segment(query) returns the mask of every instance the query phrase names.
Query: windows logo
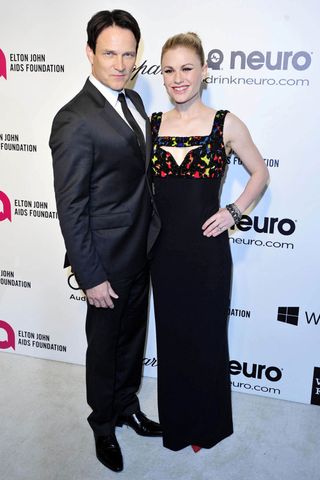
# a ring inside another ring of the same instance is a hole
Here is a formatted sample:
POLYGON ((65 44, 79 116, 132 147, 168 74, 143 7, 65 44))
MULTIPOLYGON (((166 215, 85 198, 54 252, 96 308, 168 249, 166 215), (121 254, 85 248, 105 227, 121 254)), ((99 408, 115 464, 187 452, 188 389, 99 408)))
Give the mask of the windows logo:
POLYGON ((277 320, 281 322, 297 326, 298 325, 299 315, 299 307, 279 307, 278 309, 278 313, 277 320))

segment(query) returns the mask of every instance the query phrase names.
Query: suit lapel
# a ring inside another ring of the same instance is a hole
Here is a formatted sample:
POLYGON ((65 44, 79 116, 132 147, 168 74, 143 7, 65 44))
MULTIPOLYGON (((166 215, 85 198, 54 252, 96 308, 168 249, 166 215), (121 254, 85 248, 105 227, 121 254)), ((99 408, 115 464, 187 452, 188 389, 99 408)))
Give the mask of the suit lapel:
POLYGON ((101 108, 101 113, 105 121, 110 125, 110 124, 118 131, 132 135, 132 138, 135 139, 135 134, 126 122, 106 99, 102 94, 92 83, 88 78, 85 84, 83 89, 90 98, 96 105, 97 107, 101 108))
MULTIPOLYGON (((135 138, 135 134, 126 122, 117 112, 96 87, 92 83, 88 78, 83 88, 83 89, 91 98, 102 110, 102 115, 106 122, 110 125, 110 124, 115 127, 117 131, 127 132, 135 138)), ((135 96, 130 89, 125 89, 125 92, 128 97, 142 117, 146 122, 146 141, 145 164, 146 171, 148 169, 150 161, 152 143, 151 138, 151 129, 149 119, 141 102, 137 102, 135 96)))
POLYGON ((107 123, 112 125, 116 130, 124 133, 127 132, 127 134, 131 135, 134 140, 135 140, 135 134, 130 127, 126 122, 118 113, 109 102, 105 99, 105 103, 103 111, 103 116, 107 123))

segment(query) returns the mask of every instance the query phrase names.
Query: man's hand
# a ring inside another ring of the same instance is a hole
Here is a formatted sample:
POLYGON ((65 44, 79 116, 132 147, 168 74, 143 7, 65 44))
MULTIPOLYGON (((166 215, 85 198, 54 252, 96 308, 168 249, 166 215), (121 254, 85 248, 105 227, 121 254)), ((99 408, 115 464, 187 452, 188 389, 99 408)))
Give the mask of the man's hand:
POLYGON ((110 282, 106 281, 92 288, 86 290, 86 295, 88 299, 89 304, 98 308, 114 308, 114 304, 112 298, 116 299, 120 297, 114 292, 111 286, 110 282))

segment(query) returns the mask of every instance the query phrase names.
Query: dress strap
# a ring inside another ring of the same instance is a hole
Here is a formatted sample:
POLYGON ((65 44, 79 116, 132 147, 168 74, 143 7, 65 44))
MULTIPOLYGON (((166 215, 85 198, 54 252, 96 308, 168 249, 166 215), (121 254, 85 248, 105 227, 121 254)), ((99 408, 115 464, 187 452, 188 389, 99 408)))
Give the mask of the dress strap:
POLYGON ((151 118, 151 125, 153 141, 158 135, 162 118, 162 112, 153 112, 151 118))
POLYGON ((218 110, 216 113, 214 120, 213 128, 213 132, 215 132, 219 131, 221 135, 223 134, 223 130, 225 118, 226 116, 229 112, 228 110, 218 110))

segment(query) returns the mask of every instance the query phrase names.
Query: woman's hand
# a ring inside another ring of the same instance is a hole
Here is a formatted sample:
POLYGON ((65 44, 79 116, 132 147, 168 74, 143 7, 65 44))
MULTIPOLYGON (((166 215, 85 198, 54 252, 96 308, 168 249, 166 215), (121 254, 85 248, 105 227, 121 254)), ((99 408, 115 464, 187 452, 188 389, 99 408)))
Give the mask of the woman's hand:
POLYGON ((220 208, 219 211, 207 219, 205 223, 202 225, 203 235, 209 237, 211 236, 216 237, 229 228, 234 225, 234 220, 232 216, 229 211, 225 208, 220 208))

